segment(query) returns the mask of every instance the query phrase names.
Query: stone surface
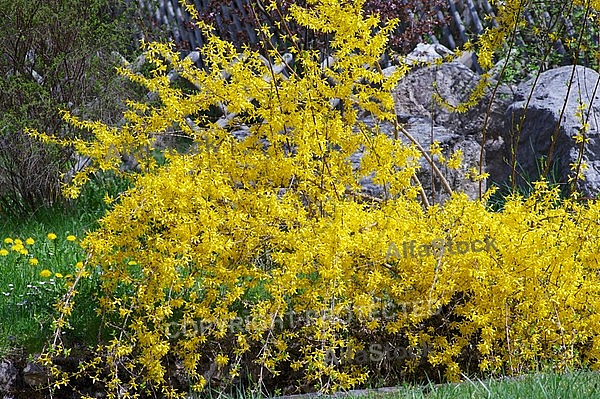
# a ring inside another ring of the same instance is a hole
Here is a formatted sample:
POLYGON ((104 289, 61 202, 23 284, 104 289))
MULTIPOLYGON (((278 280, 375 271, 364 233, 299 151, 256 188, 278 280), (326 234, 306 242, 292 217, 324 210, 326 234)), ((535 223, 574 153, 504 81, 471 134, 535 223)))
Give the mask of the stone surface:
MULTIPOLYGON (((569 164, 577 162, 580 148, 573 138, 582 129, 582 119, 576 115, 581 102, 587 105, 584 114, 590 114, 587 121, 589 128, 587 135, 589 141, 585 146, 583 157, 590 168, 584 173, 585 180, 578 183, 576 189, 588 197, 596 197, 600 190, 600 89, 599 85, 600 76, 597 72, 579 65, 574 70, 571 65, 542 72, 536 83, 534 79, 521 83, 518 87, 514 103, 506 111, 506 127, 503 139, 506 143, 503 154, 506 159, 511 159, 511 146, 516 145, 517 183, 523 185, 537 179, 540 173, 540 158, 549 154, 552 146, 552 138, 556 137, 551 156, 551 169, 557 182, 567 184, 572 173, 569 164), (574 72, 570 90, 567 88, 574 72)), ((510 173, 510 169, 491 176, 494 181, 506 182, 510 173)))
POLYGON ((14 390, 16 382, 18 375, 18 371, 12 361, 7 359, 5 359, 0 362, 0 395, 6 398, 10 397, 11 392, 14 390))
MULTIPOLYGON (((464 155, 461 167, 457 170, 450 169, 437 163, 436 164, 454 192, 465 192, 470 198, 474 199, 478 197, 479 189, 479 183, 466 178, 467 171, 472 167, 478 168, 481 146, 474 137, 457 134, 444 127, 432 125, 432 121, 428 118, 412 116, 403 120, 401 124, 404 128, 425 150, 429 149, 433 132, 434 140, 439 141, 443 156, 448 157, 457 150, 462 150, 464 155)), ((431 166, 423 156, 420 160, 421 169, 417 172, 417 177, 422 185, 429 202, 442 203, 450 197, 436 174, 432 180, 431 166)), ((383 187, 372 183, 371 179, 365 178, 360 181, 363 193, 381 199, 384 195, 383 187)), ((389 122, 379 123, 380 131, 392 138, 395 134, 395 127, 389 122)), ((355 170, 359 167, 362 151, 359 151, 350 158, 355 170)), ((369 115, 360 119, 368 127, 373 127, 375 123, 369 115)), ((406 144, 410 144, 410 140, 400 132, 397 137, 406 144)), ((482 188, 484 192, 486 188, 485 181, 482 188)))
POLYGON ((445 56, 454 54, 451 50, 444 46, 440 44, 434 44, 418 43, 415 48, 406 56, 406 61, 409 65, 423 63, 427 64, 432 63, 437 59, 443 58, 445 56))
POLYGON ((474 106, 464 113, 453 112, 439 104, 434 98, 434 92, 448 104, 454 106, 467 102, 481 77, 460 62, 451 62, 440 65, 417 69, 412 71, 402 78, 393 92, 396 112, 399 117, 404 118, 415 116, 427 117, 433 120, 435 125, 445 127, 463 135, 472 135, 481 136, 485 123, 486 127, 486 140, 499 137, 504 127, 504 113, 514 96, 510 87, 501 84, 493 96, 495 83, 491 82, 482 99, 474 106), (489 116, 486 121, 489 106, 490 108, 489 116))
MULTIPOLYGON (((444 129, 461 137, 465 144, 457 146, 464 151, 465 163, 478 169, 481 145, 484 141, 484 166, 486 171, 498 175, 506 172, 506 164, 503 157, 505 121, 505 112, 514 99, 513 89, 506 85, 497 85, 495 81, 490 82, 481 99, 465 113, 454 112, 443 106, 435 98, 434 93, 440 97, 448 104, 456 106, 467 102, 475 89, 481 77, 459 61, 435 66, 431 66, 414 70, 404 77, 393 91, 396 112, 400 120, 415 120, 425 118, 433 122, 435 132, 442 132, 438 128, 444 129)), ((464 186, 459 183, 459 191, 464 191, 473 198, 473 186, 464 186)), ((456 139, 447 149, 452 150, 458 141, 456 139)), ((476 192, 479 193, 478 183, 472 182, 477 188, 476 192)), ((431 136, 431 126, 429 126, 429 141, 431 136)), ((483 183, 482 190, 487 185, 483 183)))
POLYGON ((28 386, 33 387, 41 387, 48 384, 50 377, 47 370, 43 367, 32 361, 28 361, 22 373, 23 375, 23 380, 28 386))

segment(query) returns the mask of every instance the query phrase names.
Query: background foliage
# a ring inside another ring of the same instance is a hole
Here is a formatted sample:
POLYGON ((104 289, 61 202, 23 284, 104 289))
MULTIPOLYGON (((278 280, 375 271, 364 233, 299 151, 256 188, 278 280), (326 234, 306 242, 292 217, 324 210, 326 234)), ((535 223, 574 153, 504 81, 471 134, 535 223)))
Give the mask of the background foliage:
POLYGON ((21 216, 29 215, 41 208, 63 202, 60 193, 61 175, 74 165, 71 148, 42 145, 23 132, 25 128, 36 128, 61 137, 76 137, 82 133, 66 126, 59 111, 65 109, 110 123, 117 123, 122 111, 119 99, 134 94, 112 70, 121 60, 113 52, 131 55, 136 50, 131 30, 135 28, 127 16, 126 2, 118 0, 94 0, 86 2, 71 0, 52 0, 35 3, 18 0, 1 0, 0 5, 0 213, 21 216))

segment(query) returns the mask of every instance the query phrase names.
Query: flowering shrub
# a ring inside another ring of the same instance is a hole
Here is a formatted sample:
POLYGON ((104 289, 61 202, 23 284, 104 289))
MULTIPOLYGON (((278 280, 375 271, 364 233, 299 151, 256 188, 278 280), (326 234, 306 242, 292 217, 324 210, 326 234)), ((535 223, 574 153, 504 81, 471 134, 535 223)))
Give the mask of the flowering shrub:
MULTIPOLYGON (((96 161, 93 167, 78 174, 66 193, 76 195, 92 171, 119 170, 119 157, 106 157, 108 149, 146 147, 158 133, 175 131, 193 138, 196 144, 190 153, 166 152, 162 167, 150 154, 138 153, 140 170, 129 174, 134 186, 112 203, 114 207, 81 242, 89 253, 89 265, 99 265, 101 289, 100 309, 113 335, 81 369, 95 380, 104 379, 110 397, 138 397, 142 391, 163 397, 183 397, 186 391, 177 386, 177 373, 183 371, 192 391, 202 391, 210 380, 234 381, 247 373, 261 383, 288 373, 303 389, 336 390, 363 384, 378 365, 353 359, 370 342, 380 342, 408 349, 427 348, 427 356, 398 356, 396 368, 408 373, 434 367, 454 381, 473 364, 481 371, 526 372, 545 362, 557 367, 584 365, 597 367, 600 320, 594 313, 600 301, 599 259, 600 207, 596 202, 559 201, 558 192, 539 181, 532 197, 509 196, 501 212, 490 211, 483 199, 475 202, 458 193, 442 206, 425 207, 416 199, 420 187, 413 182, 420 151, 358 121, 358 113, 368 111, 379 121, 395 121, 390 90, 407 68, 401 67, 387 79, 376 65, 394 24, 375 32, 379 20, 361 15, 361 3, 320 0, 310 10, 291 5, 289 14, 298 23, 316 31, 331 32, 336 65, 322 68, 318 52, 294 52, 302 74, 279 75, 252 50, 238 54, 232 45, 212 35, 201 51, 210 68, 202 71, 164 44, 148 43, 146 56, 155 66, 148 78, 123 68, 120 72, 157 94, 158 101, 151 103, 130 102, 124 126, 112 127, 64 114, 70 124, 91 130, 96 142, 71 141, 78 151, 96 161), (359 180, 368 176, 387 190, 381 199, 362 196, 359 180), (390 244, 419 243, 418 256, 390 256, 390 244), (168 75, 170 68, 197 89, 191 92, 172 85, 168 75), (230 131, 243 124, 250 128, 246 138, 236 138, 230 131), (360 167, 353 168, 349 157, 363 149, 360 167), (216 120, 210 116, 213 109, 223 109, 227 117, 216 120), (435 246, 443 240, 444 252, 435 246)), ((56 387, 68 383, 69 374, 53 366, 56 387)), ((63 316, 68 316, 72 295, 62 303, 63 316)), ((41 359, 51 367, 54 352, 50 351, 41 359)))

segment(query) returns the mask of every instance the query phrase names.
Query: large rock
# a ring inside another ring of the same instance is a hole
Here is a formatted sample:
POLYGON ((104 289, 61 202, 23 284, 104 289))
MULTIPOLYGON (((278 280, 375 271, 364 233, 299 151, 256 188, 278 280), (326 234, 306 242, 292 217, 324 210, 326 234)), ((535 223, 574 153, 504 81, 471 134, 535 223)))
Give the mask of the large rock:
POLYGON ((3 359, 5 360, 0 361, 0 394, 7 398, 10 397, 11 392, 13 392, 15 388, 15 384, 18 376, 18 371, 13 362, 7 359, 3 359))
MULTIPOLYGON (((475 138, 458 134, 444 127, 432 125, 432 121, 426 117, 412 117, 402 120, 401 124, 404 128, 419 144, 423 149, 428 150, 430 146, 432 134, 435 140, 439 141, 443 156, 447 158, 457 150, 461 150, 464 155, 463 162, 457 171, 435 162, 439 169, 453 191, 466 193, 471 199, 478 198, 479 190, 479 183, 465 177, 471 167, 479 168, 479 159, 481 151, 481 146, 475 138)), ((421 184, 430 203, 442 203, 450 197, 437 174, 434 173, 432 179, 432 168, 424 157, 420 158, 420 169, 417 173, 417 177, 421 184)), ((364 194, 378 198, 384 198, 384 190, 382 186, 374 184, 370 178, 363 178, 360 183, 364 194)), ((379 122, 379 131, 391 137, 395 137, 395 126, 388 122, 379 122)), ((355 170, 359 167, 363 151, 359 151, 350 158, 355 170)), ((372 127, 376 124, 371 116, 366 116, 360 119, 367 127, 372 127)), ((411 144, 410 139, 400 132, 397 137, 407 144, 411 144)), ((483 181, 482 191, 486 190, 486 185, 483 181)))
MULTIPOLYGON (((586 134, 589 139, 583 153, 583 159, 590 168, 583 173, 585 180, 578 182, 576 189, 586 196, 596 197, 600 190, 600 89, 597 92, 600 76, 597 72, 579 65, 573 70, 573 66, 565 66, 544 72, 539 76, 538 80, 532 79, 520 84, 517 90, 516 101, 507 108, 504 158, 512 160, 511 147, 516 146, 517 183, 521 185, 536 180, 540 175, 540 158, 550 156, 552 176, 556 182, 567 184, 569 177, 573 175, 570 165, 577 162, 581 148, 574 138, 582 129, 582 121, 577 111, 582 103, 586 105, 585 113, 589 129, 586 134), (550 155, 553 136, 557 139, 550 155)), ((505 170, 501 173, 491 176, 495 182, 507 182, 511 170, 505 170)))
MULTIPOLYGON (((496 89, 496 82, 490 81, 481 99, 464 113, 454 112, 443 106, 435 97, 439 96, 445 103, 455 106, 468 102, 481 77, 460 62, 453 62, 419 69, 412 71, 404 77, 393 91, 396 112, 399 118, 408 119, 418 116, 432 119, 435 126, 442 127, 464 137, 466 141, 481 144, 485 126, 485 161, 486 171, 498 170, 505 171, 502 150, 504 146, 504 117, 507 107, 512 103, 514 96, 512 88, 506 85, 499 85, 496 89)), ((470 157, 479 158, 480 146, 477 154, 464 154, 470 157)), ((470 144, 466 150, 476 150, 475 146, 470 144)))
POLYGON ((421 116, 431 118, 436 125, 451 129, 459 134, 481 136, 485 122, 486 126, 486 138, 495 138, 500 136, 504 128, 503 123, 505 110, 512 101, 514 96, 510 86, 500 85, 494 94, 495 82, 491 82, 480 100, 465 113, 454 112, 441 105, 434 97, 434 93, 443 99, 445 103, 454 106, 467 102, 474 91, 481 77, 460 62, 451 62, 414 70, 401 79, 393 92, 396 113, 400 117, 421 116), (489 116, 486 123, 486 114, 491 100, 489 116))
POLYGON ((428 64, 434 63, 437 60, 449 55, 453 55, 452 51, 446 47, 440 44, 436 44, 418 43, 414 49, 407 55, 405 60, 409 65, 428 64))

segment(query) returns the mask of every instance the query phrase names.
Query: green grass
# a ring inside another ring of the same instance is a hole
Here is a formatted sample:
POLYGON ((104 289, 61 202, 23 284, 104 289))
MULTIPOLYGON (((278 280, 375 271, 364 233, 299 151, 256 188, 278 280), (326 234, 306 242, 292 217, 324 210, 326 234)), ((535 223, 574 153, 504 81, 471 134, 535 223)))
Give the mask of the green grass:
POLYGON ((582 398, 600 398, 600 376, 597 372, 579 371, 565 374, 538 374, 526 376, 521 379, 489 380, 488 381, 472 380, 456 385, 448 385, 436 388, 421 397, 429 399, 474 398, 538 398, 542 399, 557 398, 571 399, 582 398))
POLYGON ((39 351, 51 333, 52 321, 56 313, 53 306, 67 290, 67 285, 76 273, 76 264, 84 260, 84 254, 78 243, 84 232, 85 227, 81 222, 65 214, 49 210, 38 219, 30 219, 16 230, 9 222, 0 227, 0 294, 2 298, 0 305, 0 354, 16 347, 23 347, 30 352, 39 351), (48 238, 50 232, 57 237, 53 239, 48 238), (52 223, 47 223, 46 218, 52 223))
MULTIPOLYGON (((53 329, 52 322, 58 313, 53 306, 66 292, 77 270, 76 265, 84 260, 85 255, 79 243, 87 231, 97 226, 97 221, 107 210, 102 198, 107 191, 113 196, 123 189, 123 185, 110 179, 94 181, 80 199, 64 206, 39 210, 25 219, 16 219, 1 215, 0 226, 0 358, 15 349, 24 349, 29 353, 39 352, 48 341, 53 329), (49 233, 56 235, 55 239, 48 238, 49 233), (70 242, 66 237, 77 238, 70 242)), ((100 321, 96 315, 95 292, 99 289, 98 277, 95 273, 78 285, 79 297, 70 320, 71 328, 64 337, 68 342, 82 344, 96 344, 100 321)))
POLYGON ((421 387, 414 387, 408 386, 389 389, 376 390, 354 391, 335 397, 370 399, 462 399, 466 398, 473 399, 519 399, 579 399, 600 398, 600 373, 582 370, 563 374, 551 373, 544 373, 529 375, 516 379, 486 380, 473 380, 465 379, 465 382, 458 384, 429 385, 421 387))

